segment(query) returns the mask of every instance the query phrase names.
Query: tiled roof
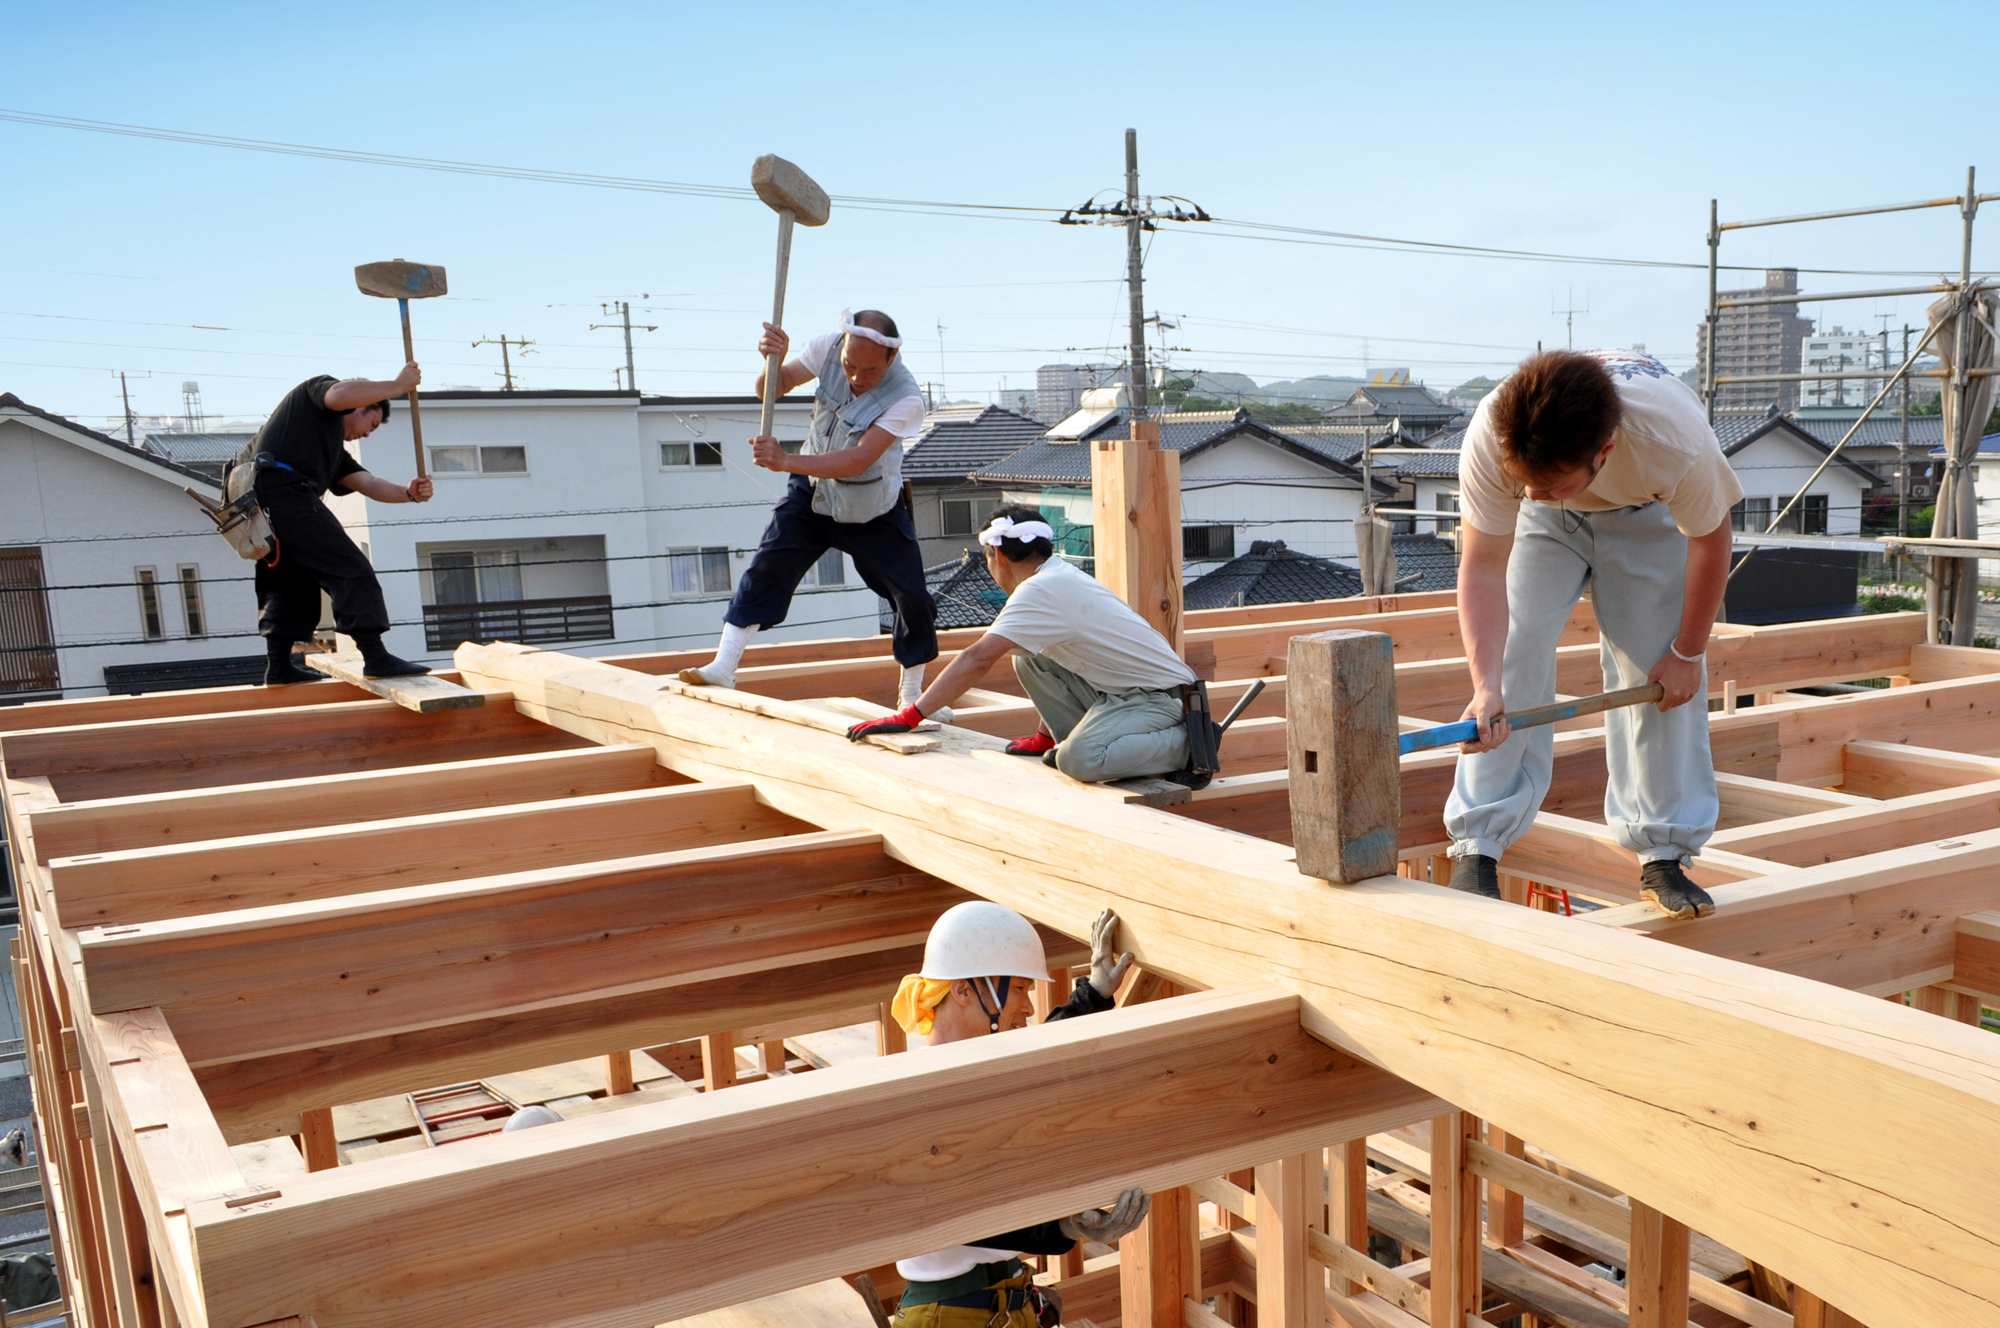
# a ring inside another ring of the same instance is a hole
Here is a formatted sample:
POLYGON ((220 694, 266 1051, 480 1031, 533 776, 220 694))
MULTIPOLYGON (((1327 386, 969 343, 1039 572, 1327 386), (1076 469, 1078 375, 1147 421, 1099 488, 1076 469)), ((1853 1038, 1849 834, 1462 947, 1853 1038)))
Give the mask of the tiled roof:
POLYGON ((1019 413, 989 405, 976 408, 953 407, 927 415, 922 431, 906 445, 902 466, 904 476, 912 480, 962 480, 1042 437, 1045 425, 1019 413))
MULTIPOLYGON (((938 564, 925 570, 926 584, 937 604, 937 629, 942 630, 988 626, 995 620, 1006 598, 988 572, 983 558, 968 551, 959 560, 938 564)), ((878 598, 878 620, 884 633, 893 629, 893 609, 887 598, 878 598)), ((1081 559, 1075 564, 1088 573, 1093 571, 1093 560, 1081 559)))
POLYGON ((1412 451, 1401 451, 1385 455, 1377 453, 1374 464, 1379 468, 1386 468, 1393 461, 1395 473, 1399 479, 1432 478, 1456 478, 1459 474, 1460 452, 1454 449, 1421 449, 1412 451))
POLYGON ((201 432, 179 433, 168 432, 144 434, 142 445, 146 450, 181 464, 196 464, 204 462, 231 462, 256 435, 252 432, 201 432))
POLYGON ((1335 415, 1402 415, 1418 418, 1452 418, 1460 413, 1457 407, 1442 401, 1421 385, 1386 385, 1370 384, 1357 389, 1352 397, 1335 411, 1335 415))
POLYGON ((12 392, 0 392, 0 410, 17 410, 42 419, 129 454, 161 469, 206 483, 215 483, 214 476, 165 458, 25 402, 12 392))
POLYGON ((1421 579, 1413 585, 1398 586, 1401 592, 1409 593, 1454 590, 1457 585, 1458 557, 1450 541, 1431 534, 1395 535, 1392 540, 1399 581, 1415 573, 1422 573, 1421 579))
MULTIPOLYGON (((1899 417, 1892 411, 1887 413, 1877 412, 1864 421, 1849 446, 1874 447, 1896 447, 1900 445, 1901 425, 1899 417)), ((1909 416, 1909 438, 1912 449, 1941 446, 1944 440, 1942 415, 1914 415, 1909 416)), ((1798 426, 1828 446, 1836 445, 1854 423, 1852 419, 1828 418, 1805 418, 1794 421, 1798 426)))
MULTIPOLYGON (((1735 456, 1754 442, 1774 432, 1784 433, 1809 450, 1823 456, 1830 452, 1839 435, 1825 442, 1802 426, 1801 422, 1784 415, 1768 415, 1762 419, 1738 417, 1717 421, 1716 430, 1725 457, 1735 456)), ((1851 471, 1866 484, 1872 485, 1877 482, 1875 475, 1843 453, 1837 463, 1851 471)))
MULTIPOLYGON (((1297 430, 1262 425, 1250 419, 1247 411, 1207 412, 1163 416, 1159 422, 1162 447, 1187 456, 1239 435, 1247 435, 1306 456, 1358 485, 1359 473, 1352 462, 1359 449, 1359 434, 1353 437, 1309 427, 1297 430)), ((1040 438, 982 469, 977 476, 981 481, 1088 485, 1091 473, 1091 452, 1086 442, 1098 436, 1118 436, 1125 427, 1126 414, 1123 410, 1092 429, 1083 441, 1073 442, 1040 438)))
POLYGON ((1361 594, 1363 586, 1358 571, 1347 565, 1288 549, 1283 541, 1255 541, 1248 551, 1189 582, 1184 588, 1184 607, 1189 610, 1337 599, 1361 594))

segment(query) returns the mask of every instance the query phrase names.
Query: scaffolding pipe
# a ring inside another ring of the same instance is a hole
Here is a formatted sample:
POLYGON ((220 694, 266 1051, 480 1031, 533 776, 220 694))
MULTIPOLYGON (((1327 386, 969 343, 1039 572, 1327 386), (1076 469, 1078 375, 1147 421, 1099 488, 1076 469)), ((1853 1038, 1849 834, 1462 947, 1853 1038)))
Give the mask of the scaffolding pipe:
MULTIPOLYGON (((1721 385, 1783 382, 1808 382, 1824 380, 1872 380, 1880 378, 1889 371, 1886 367, 1880 369, 1757 375, 1722 375, 1715 380, 1721 385)), ((1953 376, 1942 369, 1913 372, 1907 376, 1913 378, 1944 379, 1953 376)), ((1968 378, 1993 376, 2000 372, 1992 368, 1974 368, 1966 371, 1968 378)))
MULTIPOLYGON (((1943 207, 1965 207, 1965 195, 1959 195, 1913 202, 1846 209, 1725 223, 1720 223, 1719 230, 1740 229, 1943 207)), ((2000 194, 1974 196, 1972 204, 2000 200, 2000 194)))
POLYGON ((1720 308, 1734 308, 1820 302, 1851 299, 1888 297, 1949 292, 1959 289, 1958 283, 1943 282, 1931 285, 1841 292, 1822 294, 1788 294, 1740 298, 1723 298, 1718 303, 1720 308))

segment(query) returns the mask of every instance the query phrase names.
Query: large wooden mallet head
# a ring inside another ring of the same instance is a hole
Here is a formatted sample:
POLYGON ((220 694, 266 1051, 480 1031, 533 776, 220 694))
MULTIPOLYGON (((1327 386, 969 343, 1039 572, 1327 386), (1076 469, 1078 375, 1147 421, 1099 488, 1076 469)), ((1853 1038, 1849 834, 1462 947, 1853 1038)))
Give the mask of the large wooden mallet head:
POLYGON ((830 214, 830 202, 825 192, 795 164, 771 154, 764 154, 753 162, 752 186, 760 198, 775 211, 782 213, 789 211, 797 224, 814 227, 826 224, 830 214))
POLYGON ((372 296, 404 300, 442 296, 448 293, 445 268, 438 266, 395 260, 360 265, 355 268, 356 285, 361 292, 372 296))

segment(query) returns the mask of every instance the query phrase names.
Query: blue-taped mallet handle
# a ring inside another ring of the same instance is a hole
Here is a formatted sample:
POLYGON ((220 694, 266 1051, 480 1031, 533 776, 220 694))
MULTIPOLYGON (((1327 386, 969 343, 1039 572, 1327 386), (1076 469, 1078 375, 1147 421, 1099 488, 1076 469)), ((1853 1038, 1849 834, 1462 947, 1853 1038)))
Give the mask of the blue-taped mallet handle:
MULTIPOLYGON (((1655 683, 1529 709, 1505 715, 1512 729, 1522 729, 1551 724, 1576 717, 1639 704, 1658 702, 1664 695, 1663 684, 1655 683)), ((1479 730, 1475 720, 1463 720, 1398 735, 1399 751, 1403 755, 1477 740, 1479 730)))

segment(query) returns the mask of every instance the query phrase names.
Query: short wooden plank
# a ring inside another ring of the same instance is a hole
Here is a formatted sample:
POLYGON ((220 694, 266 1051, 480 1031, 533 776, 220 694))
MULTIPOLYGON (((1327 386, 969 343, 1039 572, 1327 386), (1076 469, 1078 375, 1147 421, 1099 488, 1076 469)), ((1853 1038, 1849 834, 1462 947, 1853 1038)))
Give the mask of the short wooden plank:
POLYGON ((1311 1253, 1338 1277, 1374 1293, 1398 1308, 1428 1323, 1431 1311, 1429 1289, 1370 1258, 1362 1252, 1317 1231, 1307 1234, 1311 1253))
MULTIPOLYGON (((850 718, 809 705, 763 696, 749 691, 688 685, 673 679, 663 679, 660 684, 661 689, 720 706, 787 721, 824 732, 845 734, 853 722, 850 718)), ((907 756, 936 749, 941 745, 936 737, 928 734, 908 733, 872 735, 865 741, 869 744, 907 756)))
POLYGON ((420 713, 480 707, 486 704, 486 695, 431 675, 385 678, 373 678, 366 675, 360 655, 309 653, 304 658, 308 666, 336 680, 391 701, 406 709, 420 713))
POLYGON ((205 1203, 192 1212, 203 1287, 213 1323, 256 1324, 285 1307, 312 1310, 320 1328, 478 1322, 490 1328, 525 1328, 616 1311, 629 1322, 659 1322, 886 1261, 907 1250, 907 1231, 879 1220, 882 1213, 921 1211, 927 1239, 945 1245, 1108 1201, 1124 1186, 1154 1191, 1403 1122, 1434 1101, 1317 1043, 1299 1028, 1297 998, 1240 990, 1202 993, 895 1057, 875 1058, 733 1089, 387 1160, 370 1168, 313 1174, 274 1200, 239 1210, 205 1203), (542 1257, 551 1230, 565 1233, 569 1257, 594 1269, 592 1278, 550 1280, 542 1257), (477 1249, 479 1277, 461 1277, 457 1260, 477 1249), (743 1232, 757 1231, 758 1258, 741 1259, 743 1232), (311 1247, 311 1261, 277 1254, 311 1247), (1070 1091, 1082 1074, 1094 1091, 1070 1091))
POLYGON ((1593 1226, 1625 1242, 1631 1228, 1631 1211, 1626 1205, 1476 1140, 1468 1142, 1469 1167, 1476 1175, 1593 1226))

